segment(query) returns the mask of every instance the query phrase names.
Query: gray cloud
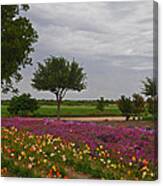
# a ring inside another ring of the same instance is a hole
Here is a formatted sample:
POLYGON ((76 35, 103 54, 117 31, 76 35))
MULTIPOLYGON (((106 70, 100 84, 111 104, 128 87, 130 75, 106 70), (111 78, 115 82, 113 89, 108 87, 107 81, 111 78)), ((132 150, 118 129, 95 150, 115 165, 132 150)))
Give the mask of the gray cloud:
POLYGON ((88 86, 86 90, 79 94, 73 93, 72 92, 67 95, 67 98, 96 98, 102 95, 109 98, 117 98, 123 93, 129 95, 135 91, 140 90, 141 85, 140 81, 147 76, 152 76, 153 60, 153 5, 152 1, 137 1, 133 2, 110 2, 88 3, 66 3, 44 4, 31 4, 29 12, 26 14, 32 22, 39 34, 39 40, 35 47, 36 51, 33 55, 33 67, 28 67, 21 72, 24 74, 24 80, 19 85, 22 92, 31 92, 34 97, 45 97, 52 98, 51 94, 35 91, 30 85, 30 80, 35 69, 37 61, 43 61, 43 59, 50 55, 63 56, 71 60, 74 56, 78 62, 84 67, 88 75, 88 86))

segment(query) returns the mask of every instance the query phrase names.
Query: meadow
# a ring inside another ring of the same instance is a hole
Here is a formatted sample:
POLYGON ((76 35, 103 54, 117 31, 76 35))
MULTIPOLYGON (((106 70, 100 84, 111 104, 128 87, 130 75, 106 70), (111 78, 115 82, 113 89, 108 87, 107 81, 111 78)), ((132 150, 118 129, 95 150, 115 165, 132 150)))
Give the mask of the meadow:
MULTIPOLYGON (((107 106, 104 112, 101 112, 96 109, 96 106, 90 105, 62 105, 61 108, 61 116, 71 116, 69 117, 78 116, 120 116, 121 114, 121 113, 117 105, 116 104, 112 104, 108 106, 107 106)), ((40 117, 53 117, 57 115, 57 107, 54 105, 40 105, 40 108, 32 114, 31 115, 31 116, 40 117)), ((10 115, 7 110, 8 105, 2 105, 1 108, 1 113, 2 117, 6 117, 10 116, 10 115)))
MULTIPOLYGON (((104 111, 102 112, 98 110, 97 111, 96 105, 92 104, 87 104, 83 105, 79 104, 63 104, 61 107, 61 116, 64 117, 86 117, 93 116, 97 117, 108 116, 122 116, 122 114, 117 105, 118 104, 110 104, 107 106, 106 107, 104 111)), ((38 110, 31 114, 29 114, 29 116, 36 117, 56 117, 57 115, 57 109, 56 105, 48 104, 40 104, 40 106, 38 110)), ((3 117, 7 117, 11 116, 8 111, 7 109, 8 105, 6 104, 2 104, 1 107, 1 116, 3 117)), ((152 120, 152 117, 148 112, 144 112, 143 115, 143 119, 146 120, 152 120)))

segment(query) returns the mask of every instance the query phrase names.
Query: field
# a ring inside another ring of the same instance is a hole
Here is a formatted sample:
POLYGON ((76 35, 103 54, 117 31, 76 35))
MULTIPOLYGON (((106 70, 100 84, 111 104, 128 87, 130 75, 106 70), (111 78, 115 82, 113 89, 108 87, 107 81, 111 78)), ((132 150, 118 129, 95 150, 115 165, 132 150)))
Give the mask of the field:
POLYGON ((136 120, 133 126, 132 120, 127 126, 125 122, 120 122, 115 126, 108 123, 106 124, 89 123, 73 121, 58 121, 53 119, 41 118, 2 118, 2 169, 1 171, 3 176, 34 177, 66 178, 79 178, 102 179, 114 179, 143 180, 153 180, 157 179, 157 161, 156 138, 156 133, 155 129, 141 123, 140 125, 136 125, 136 120))
MULTIPOLYGON (((117 105, 113 104, 107 107, 106 108, 104 112, 101 112, 96 109, 96 106, 88 105, 70 106, 72 105, 63 105, 61 108, 61 116, 117 116, 121 114, 121 113, 118 108, 117 105)), ((54 105, 41 105, 40 108, 31 116, 44 117, 52 117, 56 116, 56 106, 54 105)), ((2 112, 2 117, 6 117, 10 115, 9 114, 7 110, 7 105, 2 105, 1 110, 2 108, 1 114, 2 112)))
MULTIPOLYGON (((108 104, 110 105, 105 108, 105 111, 102 112, 97 110, 95 105, 90 104, 82 105, 67 105, 65 104, 61 106, 61 116, 68 117, 79 117, 100 116, 120 116, 122 115, 121 112, 116 104, 108 104)), ((41 104, 39 109, 32 114, 30 114, 30 116, 37 117, 55 117, 57 116, 56 107, 55 105, 43 105, 41 104)), ((9 117, 10 115, 7 110, 8 105, 3 105, 2 103, 1 109, 1 113, 2 117, 9 117)), ((150 120, 152 118, 150 114, 146 113, 143 114, 143 119, 150 120)))

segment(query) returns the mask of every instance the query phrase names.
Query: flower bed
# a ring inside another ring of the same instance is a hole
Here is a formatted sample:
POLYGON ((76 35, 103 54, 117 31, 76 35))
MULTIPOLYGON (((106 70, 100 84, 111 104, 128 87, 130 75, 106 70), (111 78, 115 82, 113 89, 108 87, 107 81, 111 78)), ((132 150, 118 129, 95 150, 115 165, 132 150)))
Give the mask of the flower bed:
POLYGON ((154 130, 148 130, 144 128, 131 128, 122 126, 116 127, 112 127, 108 125, 98 125, 95 123, 87 123, 64 121, 57 121, 52 119, 13 118, 9 119, 2 119, 2 175, 36 177, 74 178, 70 173, 69 168, 72 167, 77 174, 76 178, 80 177, 80 172, 86 174, 86 178, 122 179, 147 180, 152 180, 157 178, 157 156, 155 144, 156 138, 154 130))

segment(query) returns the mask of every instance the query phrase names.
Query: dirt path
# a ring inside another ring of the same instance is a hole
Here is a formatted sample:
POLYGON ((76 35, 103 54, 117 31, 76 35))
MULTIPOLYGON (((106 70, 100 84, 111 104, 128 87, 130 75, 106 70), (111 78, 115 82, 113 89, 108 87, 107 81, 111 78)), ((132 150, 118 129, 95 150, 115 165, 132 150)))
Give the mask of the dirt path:
POLYGON ((66 120, 70 120, 73 121, 71 120, 76 121, 99 121, 97 122, 102 121, 124 121, 125 119, 125 117, 117 116, 119 117, 62 117, 61 119, 66 120))

